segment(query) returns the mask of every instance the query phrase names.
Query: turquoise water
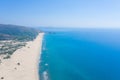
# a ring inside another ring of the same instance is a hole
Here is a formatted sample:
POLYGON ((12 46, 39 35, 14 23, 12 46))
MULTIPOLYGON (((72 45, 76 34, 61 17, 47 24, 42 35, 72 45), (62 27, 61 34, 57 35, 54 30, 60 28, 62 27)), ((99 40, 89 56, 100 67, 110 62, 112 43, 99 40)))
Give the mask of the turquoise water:
POLYGON ((41 59, 40 67, 40 72, 39 70, 40 76, 40 80, 120 80, 120 30, 104 29, 60 29, 54 29, 50 30, 46 30, 46 32, 50 31, 56 33, 46 33, 44 37, 43 44, 41 59))

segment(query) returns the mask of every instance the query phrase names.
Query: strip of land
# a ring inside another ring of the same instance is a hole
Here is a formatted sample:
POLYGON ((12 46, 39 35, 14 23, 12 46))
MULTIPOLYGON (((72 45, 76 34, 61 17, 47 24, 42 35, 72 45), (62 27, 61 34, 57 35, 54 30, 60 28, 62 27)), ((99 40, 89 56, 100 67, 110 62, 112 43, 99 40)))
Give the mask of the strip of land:
POLYGON ((30 41, 26 43, 28 44, 26 46, 19 49, 14 52, 11 56, 11 58, 3 60, 2 61, 0 64, 0 80, 39 80, 38 69, 39 60, 41 52, 42 45, 42 41, 44 33, 40 33, 34 41, 30 41))

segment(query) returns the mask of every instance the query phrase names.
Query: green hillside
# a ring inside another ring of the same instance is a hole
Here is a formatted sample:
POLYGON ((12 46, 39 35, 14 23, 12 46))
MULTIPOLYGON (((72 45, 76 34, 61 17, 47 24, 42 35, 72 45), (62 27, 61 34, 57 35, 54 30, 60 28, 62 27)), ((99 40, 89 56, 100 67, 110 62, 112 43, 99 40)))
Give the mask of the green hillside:
POLYGON ((38 31, 32 28, 22 26, 12 25, 8 25, 0 24, 0 40, 14 40, 27 41, 33 40, 37 35, 38 33, 38 31))

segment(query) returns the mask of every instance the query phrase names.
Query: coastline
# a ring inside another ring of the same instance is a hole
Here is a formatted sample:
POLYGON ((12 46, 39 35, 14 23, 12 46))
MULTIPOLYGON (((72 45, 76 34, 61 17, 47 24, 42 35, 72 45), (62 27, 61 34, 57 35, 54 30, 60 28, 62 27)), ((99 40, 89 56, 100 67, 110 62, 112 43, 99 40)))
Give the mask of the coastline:
POLYGON ((41 53, 42 45, 42 41, 44 33, 39 33, 39 34, 36 38, 35 40, 27 42, 27 45, 24 47, 15 51, 11 57, 10 59, 3 60, 3 61, 0 65, 0 80, 39 80, 39 75, 38 73, 39 69, 38 71, 39 67, 38 69, 39 65, 39 61, 41 53))

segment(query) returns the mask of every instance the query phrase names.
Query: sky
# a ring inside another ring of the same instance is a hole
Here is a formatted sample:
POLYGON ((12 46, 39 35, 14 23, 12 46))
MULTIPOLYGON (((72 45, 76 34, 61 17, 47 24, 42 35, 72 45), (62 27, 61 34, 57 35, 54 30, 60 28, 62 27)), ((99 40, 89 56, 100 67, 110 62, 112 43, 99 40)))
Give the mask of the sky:
POLYGON ((120 28, 120 0, 0 0, 0 24, 11 24, 29 26, 38 26, 57 27, 94 27, 98 28, 102 27, 113 28, 120 28))

